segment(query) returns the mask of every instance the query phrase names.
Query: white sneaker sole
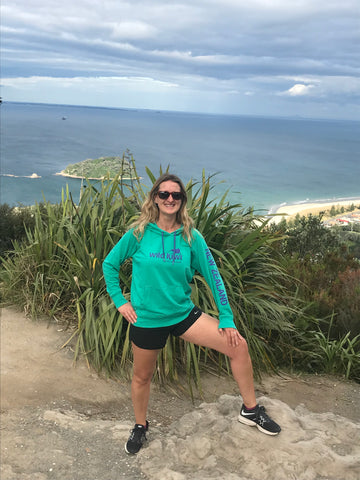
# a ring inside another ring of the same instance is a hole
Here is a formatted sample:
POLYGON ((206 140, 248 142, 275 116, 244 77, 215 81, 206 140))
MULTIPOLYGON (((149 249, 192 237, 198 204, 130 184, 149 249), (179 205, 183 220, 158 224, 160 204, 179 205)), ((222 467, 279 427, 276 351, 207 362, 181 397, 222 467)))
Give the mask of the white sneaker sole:
POLYGON ((281 432, 271 432, 265 429, 252 420, 246 418, 239 414, 238 419, 239 422, 252 427, 256 426, 258 429, 260 431, 265 434, 272 436, 275 436, 279 434, 281 432))
POLYGON ((124 446, 125 452, 129 455, 137 455, 138 452, 139 454, 139 452, 144 446, 146 442, 146 441, 141 445, 140 449, 137 452, 133 453, 128 451, 127 448, 127 444, 126 442, 124 446))
POLYGON ((125 449, 126 454, 131 455, 137 455, 135 454, 139 452, 133 453, 129 452, 127 449, 126 443, 124 446, 124 451, 125 449))

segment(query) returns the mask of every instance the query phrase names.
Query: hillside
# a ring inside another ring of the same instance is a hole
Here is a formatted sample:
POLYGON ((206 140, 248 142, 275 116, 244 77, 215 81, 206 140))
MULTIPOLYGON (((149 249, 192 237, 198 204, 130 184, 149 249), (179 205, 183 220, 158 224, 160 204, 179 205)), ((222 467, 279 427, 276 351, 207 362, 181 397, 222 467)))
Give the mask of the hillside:
POLYGON ((121 174, 124 179, 136 179, 136 173, 132 165, 125 158, 118 156, 111 156, 109 157, 102 157, 95 159, 87 159, 75 164, 69 164, 59 175, 77 178, 100 179, 108 175, 112 178, 116 177, 116 175, 121 174))

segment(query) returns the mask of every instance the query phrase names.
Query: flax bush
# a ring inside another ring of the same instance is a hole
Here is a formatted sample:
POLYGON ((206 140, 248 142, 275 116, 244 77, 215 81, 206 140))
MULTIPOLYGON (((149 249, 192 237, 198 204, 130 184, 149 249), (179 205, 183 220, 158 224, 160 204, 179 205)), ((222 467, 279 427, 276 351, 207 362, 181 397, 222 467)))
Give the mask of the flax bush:
MULTIPOLYGON (((123 376, 128 374, 132 359, 128 335, 128 324, 116 310, 107 294, 102 271, 102 261, 139 213, 141 205, 148 191, 139 179, 128 183, 119 176, 111 181, 108 177, 96 184, 86 181, 77 205, 68 190, 64 190, 60 203, 55 205, 46 202, 34 209, 34 229, 28 229, 26 241, 21 244, 15 242, 11 256, 2 258, 1 279, 1 291, 4 302, 20 305, 30 316, 46 315, 67 323, 71 333, 69 341, 75 342, 75 358, 85 356, 88 362, 98 370, 105 369, 108 373, 120 372, 123 376)), ((289 295, 284 286, 284 271, 271 255, 271 245, 275 238, 266 227, 266 220, 238 204, 231 204, 226 193, 219 199, 213 194, 212 177, 206 178, 204 171, 200 182, 190 181, 186 186, 189 198, 188 207, 197 227, 204 235, 216 261, 225 284, 237 326, 248 342, 256 372, 275 369, 284 356, 291 356, 298 333, 294 327, 303 313, 295 295, 289 295)), ((227 359, 213 351, 188 344, 180 339, 170 338, 159 356, 156 375, 160 382, 177 380, 186 371, 190 389, 194 382, 199 387, 201 367, 213 371, 230 370, 227 359)), ((217 311, 210 289, 201 276, 196 274, 192 286, 193 301, 210 314, 216 315, 217 311)), ((120 272, 120 280, 125 296, 129 299, 131 279, 131 261, 126 261, 120 272)), ((156 181, 153 173, 147 169, 150 181, 156 181)))

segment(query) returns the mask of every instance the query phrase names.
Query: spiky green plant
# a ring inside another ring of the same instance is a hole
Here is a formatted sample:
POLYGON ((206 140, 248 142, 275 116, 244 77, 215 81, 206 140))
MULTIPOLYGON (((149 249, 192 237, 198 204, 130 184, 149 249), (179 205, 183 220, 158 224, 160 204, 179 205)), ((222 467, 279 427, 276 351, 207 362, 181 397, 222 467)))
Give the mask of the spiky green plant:
POLYGON ((350 331, 341 335, 337 338, 331 337, 331 332, 335 318, 335 314, 331 314, 330 319, 325 319, 321 322, 314 322, 313 327, 303 331, 298 337, 298 352, 300 352, 300 356, 298 365, 307 371, 319 373, 323 373, 341 375, 348 379, 353 379, 360 382, 360 335, 352 336, 350 331), (320 323, 327 323, 327 332, 324 332, 324 326, 320 329, 320 323))
MULTIPOLYGON (((87 181, 77 205, 68 190, 64 191, 60 203, 56 205, 45 203, 45 208, 35 209, 35 228, 27 233, 25 244, 15 244, 13 255, 2 259, 1 289, 4 300, 23 306, 33 316, 44 314, 66 320, 73 330, 76 357, 84 355, 95 368, 110 371, 117 369, 126 374, 132 358, 128 335, 128 325, 116 310, 107 294, 102 271, 102 261, 139 213, 140 208, 148 189, 138 180, 127 183, 118 177, 113 180, 106 179, 96 184, 87 181)), ((204 174, 199 182, 190 181, 187 185, 189 211, 198 229, 204 236, 216 260, 227 290, 237 326, 248 342, 256 371, 274 368, 284 346, 291 351, 290 335, 295 335, 294 328, 299 311, 296 299, 290 297, 281 280, 285 274, 271 255, 272 234, 266 229, 266 220, 254 214, 253 209, 245 209, 239 204, 230 204, 227 193, 217 199, 211 183, 212 179, 204 174)), ((229 370, 228 360, 215 352, 189 344, 179 339, 170 339, 159 357, 156 373, 159 380, 177 380, 182 372, 187 372, 190 390, 193 382, 199 384, 201 367, 205 365, 209 369, 229 370)), ((210 289, 202 277, 196 273, 192 286, 193 301, 210 314, 217 315, 216 306, 210 289)), ((129 299, 131 279, 131 261, 127 261, 121 268, 120 279, 125 296, 129 299)), ((155 181, 154 173, 146 169, 151 182, 155 181)))

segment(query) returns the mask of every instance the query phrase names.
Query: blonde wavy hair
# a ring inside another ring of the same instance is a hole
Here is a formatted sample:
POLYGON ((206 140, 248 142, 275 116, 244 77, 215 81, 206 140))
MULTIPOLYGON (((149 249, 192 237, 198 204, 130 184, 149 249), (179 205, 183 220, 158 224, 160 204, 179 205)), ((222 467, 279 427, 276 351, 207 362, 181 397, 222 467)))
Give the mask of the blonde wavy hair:
POLYGON ((180 190, 182 194, 181 206, 176 215, 176 221, 183 226, 183 236, 190 244, 192 237, 193 220, 189 215, 187 209, 187 194, 183 183, 180 178, 175 175, 169 173, 165 173, 158 178, 153 185, 153 186, 142 206, 140 215, 138 219, 130 225, 130 228, 134 228, 134 233, 137 238, 141 238, 148 223, 155 223, 159 216, 159 210, 155 200, 160 186, 162 182, 171 181, 176 183, 180 186, 180 190))

